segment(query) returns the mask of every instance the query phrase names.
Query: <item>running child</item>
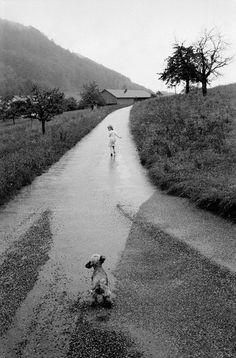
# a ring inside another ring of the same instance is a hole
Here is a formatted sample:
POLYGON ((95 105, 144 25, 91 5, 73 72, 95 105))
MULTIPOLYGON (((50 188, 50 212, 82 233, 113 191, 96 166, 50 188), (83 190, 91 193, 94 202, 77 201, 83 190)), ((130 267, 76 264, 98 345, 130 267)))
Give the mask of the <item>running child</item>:
POLYGON ((106 128, 108 128, 109 144, 108 145, 110 149, 110 155, 113 156, 114 154, 114 157, 116 153, 115 149, 116 137, 121 138, 114 130, 112 126, 110 125, 106 128))

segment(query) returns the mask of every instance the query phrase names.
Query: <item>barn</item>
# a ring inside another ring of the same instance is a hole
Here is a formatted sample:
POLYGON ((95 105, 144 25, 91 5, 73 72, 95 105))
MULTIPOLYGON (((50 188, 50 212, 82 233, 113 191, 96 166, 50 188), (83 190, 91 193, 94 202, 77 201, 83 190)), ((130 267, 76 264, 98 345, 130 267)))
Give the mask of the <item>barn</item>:
POLYGON ((137 101, 139 101, 150 98, 151 94, 148 92, 144 90, 131 90, 127 89, 123 90, 117 89, 105 89, 101 91, 101 94, 107 105, 119 104, 124 105, 130 105, 137 101))

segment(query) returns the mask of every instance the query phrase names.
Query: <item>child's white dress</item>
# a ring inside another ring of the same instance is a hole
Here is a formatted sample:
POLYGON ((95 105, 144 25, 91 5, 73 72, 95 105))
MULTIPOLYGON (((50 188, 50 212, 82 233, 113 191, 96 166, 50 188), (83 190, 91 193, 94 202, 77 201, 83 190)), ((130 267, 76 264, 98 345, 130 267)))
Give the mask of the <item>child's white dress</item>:
POLYGON ((113 130, 112 130, 108 132, 109 139, 109 143, 108 146, 111 147, 115 146, 116 138, 116 132, 113 130))

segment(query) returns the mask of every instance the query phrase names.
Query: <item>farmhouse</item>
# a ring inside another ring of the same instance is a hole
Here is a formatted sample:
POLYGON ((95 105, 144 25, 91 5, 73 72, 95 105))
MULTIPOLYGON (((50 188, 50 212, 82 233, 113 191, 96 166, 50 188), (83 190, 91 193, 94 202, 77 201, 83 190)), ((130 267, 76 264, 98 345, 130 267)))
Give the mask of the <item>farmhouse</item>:
POLYGON ((115 104, 130 105, 137 101, 147 99, 151 97, 150 93, 144 90, 132 90, 126 89, 122 90, 118 89, 105 89, 101 91, 101 94, 104 99, 106 104, 109 105, 115 104))

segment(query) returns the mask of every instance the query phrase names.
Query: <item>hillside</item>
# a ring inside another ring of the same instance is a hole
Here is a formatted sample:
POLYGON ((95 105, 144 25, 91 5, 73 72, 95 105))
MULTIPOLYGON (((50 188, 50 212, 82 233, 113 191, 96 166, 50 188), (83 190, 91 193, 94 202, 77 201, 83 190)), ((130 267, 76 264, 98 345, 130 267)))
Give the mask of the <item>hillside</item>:
POLYGON ((0 20, 0 95, 24 93, 27 93, 31 87, 31 82, 35 81, 44 86, 53 87, 58 87, 64 92, 75 95, 79 93, 84 83, 96 81, 100 88, 114 88, 121 89, 125 88, 132 89, 138 89, 145 88, 134 83, 128 78, 117 72, 109 69, 87 58, 64 49, 56 44, 39 31, 32 27, 28 27, 1 19, 0 20))
POLYGON ((236 83, 225 86, 220 86, 210 89, 207 96, 203 97, 200 91, 194 91, 187 95, 165 96, 141 102, 134 105, 131 111, 131 130, 138 148, 141 162, 145 165, 154 184, 172 194, 189 198, 199 206, 213 211, 235 221, 236 217, 236 188, 235 184, 236 172, 236 83))

